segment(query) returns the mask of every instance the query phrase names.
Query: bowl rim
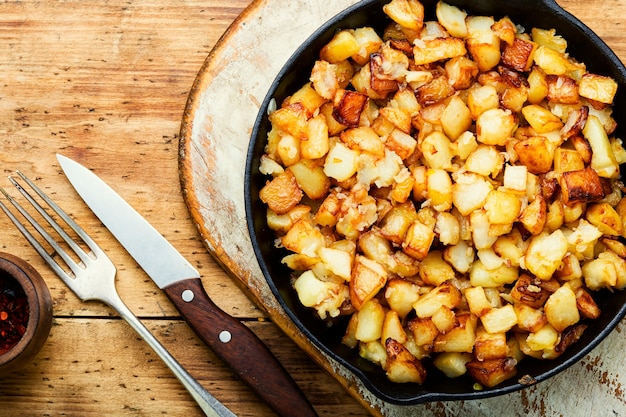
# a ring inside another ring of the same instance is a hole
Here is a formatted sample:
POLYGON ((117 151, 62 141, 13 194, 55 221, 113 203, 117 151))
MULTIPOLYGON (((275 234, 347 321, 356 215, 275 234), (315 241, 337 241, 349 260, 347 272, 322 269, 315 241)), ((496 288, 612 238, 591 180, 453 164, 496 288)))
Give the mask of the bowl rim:
MULTIPOLYGON (((390 0, 363 0, 347 8, 328 20, 310 35, 293 53, 281 68, 269 87, 255 120, 246 157, 244 188, 244 199, 247 225, 255 255, 265 279, 277 301, 296 326, 317 348, 352 372, 369 390, 379 398, 392 404, 405 405, 417 404, 434 401, 459 400, 469 400, 493 397, 518 391, 546 380, 560 373, 579 361, 601 343, 613 330, 626 315, 626 303, 622 303, 616 314, 608 321, 605 327, 592 338, 590 342, 548 370, 523 382, 518 374, 516 382, 509 385, 457 393, 420 391, 417 386, 415 395, 410 397, 396 397, 381 390, 363 370, 332 350, 315 336, 296 314, 282 296, 272 276, 258 242, 259 237, 254 226, 254 203, 251 198, 252 194, 252 172, 255 147, 259 139, 259 130, 266 117, 266 113, 275 99, 274 95, 284 76, 289 73, 298 57, 305 53, 318 38, 328 33, 334 27, 341 27, 346 18, 367 7, 388 2, 390 0)), ((626 68, 611 48, 594 32, 577 18, 562 8, 553 0, 512 0, 501 6, 507 8, 513 3, 528 3, 541 7, 552 13, 554 18, 562 20, 576 30, 582 31, 597 48, 598 54, 602 55, 616 67, 611 70, 619 74, 620 89, 626 89, 626 68)), ((480 0, 476 3, 495 3, 488 0, 480 0)), ((458 3, 458 0, 447 0, 450 4, 458 3)))
POLYGON ((13 368, 14 363, 34 354, 40 349, 47 338, 52 324, 52 299, 48 288, 40 274, 29 264, 13 255, 6 253, 0 253, 0 273, 4 273, 11 277, 17 284, 21 286, 26 296, 29 307, 29 315, 25 332, 18 342, 0 356, 0 366, 13 368))

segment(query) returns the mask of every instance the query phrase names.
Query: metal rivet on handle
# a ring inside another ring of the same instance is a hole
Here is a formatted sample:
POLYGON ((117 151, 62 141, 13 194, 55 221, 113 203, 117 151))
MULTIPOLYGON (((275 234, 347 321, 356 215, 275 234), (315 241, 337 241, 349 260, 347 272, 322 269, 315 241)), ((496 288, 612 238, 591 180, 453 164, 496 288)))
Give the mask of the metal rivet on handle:
POLYGON ((191 302, 194 298, 194 294, 192 290, 187 289, 182 292, 181 296, 184 302, 191 302))
POLYGON ((225 331, 220 332, 219 336, 219 340, 223 343, 227 343, 231 341, 232 337, 231 333, 229 331, 223 330, 225 331))

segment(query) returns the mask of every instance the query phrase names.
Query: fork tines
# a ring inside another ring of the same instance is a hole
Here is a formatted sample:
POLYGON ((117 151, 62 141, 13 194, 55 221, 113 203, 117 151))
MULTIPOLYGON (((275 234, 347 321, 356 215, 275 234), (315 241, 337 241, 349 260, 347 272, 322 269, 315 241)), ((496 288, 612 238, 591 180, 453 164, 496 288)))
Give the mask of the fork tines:
MULTIPOLYGON (((67 273, 59 263, 53 257, 57 253, 75 276, 78 272, 77 268, 84 269, 82 263, 86 263, 88 255, 68 234, 59 224, 42 206, 15 178, 10 176, 9 180, 35 209, 39 214, 54 230, 81 260, 78 264, 41 225, 31 214, 1 187, 0 191, 7 199, 44 239, 54 249, 51 255, 37 238, 31 232, 13 213, 5 204, 0 201, 0 207, 39 254, 53 269, 58 275, 67 275, 67 273)), ((75 222, 52 200, 38 187, 20 171, 15 172, 36 194, 42 200, 68 225, 93 252, 95 244, 79 225, 75 222)))

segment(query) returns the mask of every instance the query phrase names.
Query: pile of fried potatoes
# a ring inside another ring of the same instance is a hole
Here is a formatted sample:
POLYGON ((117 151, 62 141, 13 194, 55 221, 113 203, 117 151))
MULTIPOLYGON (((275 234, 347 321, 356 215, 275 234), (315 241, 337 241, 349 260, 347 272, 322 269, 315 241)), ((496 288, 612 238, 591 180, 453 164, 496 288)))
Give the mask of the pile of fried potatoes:
POLYGON ((259 196, 267 206, 267 225, 277 234, 276 245, 289 251, 282 261, 293 271, 292 284, 302 304, 315 310, 322 320, 351 315, 343 342, 383 368, 390 381, 424 383, 427 360, 451 379, 469 372, 478 387, 492 387, 516 375, 516 365, 525 357, 555 359, 580 338, 590 320, 602 314, 593 298, 596 290, 626 288, 626 205, 618 166, 626 161, 626 152, 620 139, 613 137, 616 125, 611 108, 618 85, 612 78, 587 72, 585 64, 568 56, 566 40, 551 29, 523 29, 506 17, 471 16, 455 6, 438 2, 435 21, 425 21, 424 7, 418 0, 394 0, 382 7, 391 22, 380 35, 369 26, 340 31, 323 47, 306 84, 270 111, 271 128, 259 169, 269 177, 259 196))

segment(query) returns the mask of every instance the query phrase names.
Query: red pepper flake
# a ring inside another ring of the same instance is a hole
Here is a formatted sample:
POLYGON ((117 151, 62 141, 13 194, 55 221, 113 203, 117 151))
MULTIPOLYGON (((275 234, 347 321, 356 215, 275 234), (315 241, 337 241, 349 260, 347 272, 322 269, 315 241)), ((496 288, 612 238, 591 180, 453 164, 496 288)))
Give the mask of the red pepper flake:
POLYGON ((25 332, 29 316, 29 308, 25 293, 19 284, 10 276, 0 271, 0 355, 11 349, 21 338, 25 332))

